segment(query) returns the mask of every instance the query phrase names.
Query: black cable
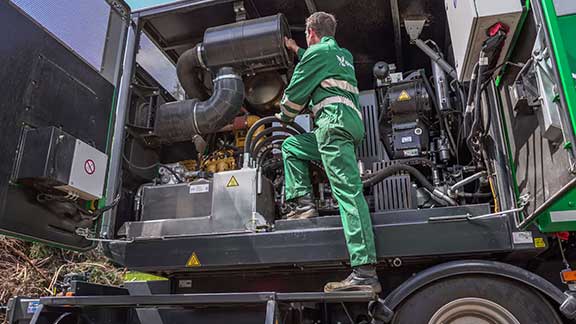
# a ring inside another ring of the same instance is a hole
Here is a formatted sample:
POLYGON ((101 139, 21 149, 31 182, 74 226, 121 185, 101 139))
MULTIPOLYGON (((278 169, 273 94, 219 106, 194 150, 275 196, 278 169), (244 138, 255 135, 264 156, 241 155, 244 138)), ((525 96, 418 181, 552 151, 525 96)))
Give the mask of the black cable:
POLYGON ((122 155, 123 159, 130 167, 138 170, 142 170, 144 171, 152 169, 157 167, 161 165, 160 163, 155 163, 151 165, 143 167, 144 166, 139 166, 134 164, 128 159, 124 153, 122 155))
POLYGON ((166 165, 162 164, 160 164, 158 165, 169 171, 175 177, 178 182, 179 183, 183 183, 182 179, 179 176, 176 172, 166 165))

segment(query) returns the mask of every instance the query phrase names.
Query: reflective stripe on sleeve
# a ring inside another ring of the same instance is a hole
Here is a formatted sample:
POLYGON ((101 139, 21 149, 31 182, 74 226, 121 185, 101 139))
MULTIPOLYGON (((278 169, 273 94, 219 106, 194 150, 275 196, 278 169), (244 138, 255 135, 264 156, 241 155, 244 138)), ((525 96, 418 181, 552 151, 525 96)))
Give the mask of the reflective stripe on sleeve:
POLYGON ((301 111, 304 106, 305 105, 300 105, 290 101, 286 95, 284 95, 281 101, 281 104, 293 110, 298 112, 301 111))

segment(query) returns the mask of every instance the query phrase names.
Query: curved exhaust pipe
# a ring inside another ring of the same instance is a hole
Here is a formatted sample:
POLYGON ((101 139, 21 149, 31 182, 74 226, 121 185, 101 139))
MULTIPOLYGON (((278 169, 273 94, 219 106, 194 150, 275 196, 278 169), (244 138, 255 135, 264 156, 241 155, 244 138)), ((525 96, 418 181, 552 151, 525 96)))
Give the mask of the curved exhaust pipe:
POLYGON ((190 99, 182 101, 168 103, 161 105, 157 111, 155 126, 155 134, 160 137, 161 141, 167 143, 172 143, 190 141, 197 135, 209 134, 217 131, 224 126, 237 115, 241 108, 244 98, 244 86, 242 78, 233 68, 227 67, 222 67, 218 71, 214 80, 214 90, 212 96, 204 101, 197 99, 190 99))
POLYGON ((178 58, 177 71, 178 78, 187 95, 188 100, 161 105, 156 113, 155 133, 163 143, 170 143, 190 141, 197 135, 214 133, 231 121, 240 110, 244 100, 244 86, 241 75, 247 71, 252 73, 289 68, 292 64, 292 60, 284 45, 284 37, 291 35, 286 18, 281 14, 209 28, 205 31, 203 41, 185 52, 178 58), (204 84, 198 75, 205 70, 217 71, 214 81, 213 93, 210 97, 204 84))
POLYGON ((191 49, 184 52, 178 59, 176 68, 178 80, 179 80, 188 98, 195 98, 201 100, 205 100, 208 98, 208 94, 203 83, 199 77, 199 72, 206 68, 203 62, 203 46, 201 42, 191 49))

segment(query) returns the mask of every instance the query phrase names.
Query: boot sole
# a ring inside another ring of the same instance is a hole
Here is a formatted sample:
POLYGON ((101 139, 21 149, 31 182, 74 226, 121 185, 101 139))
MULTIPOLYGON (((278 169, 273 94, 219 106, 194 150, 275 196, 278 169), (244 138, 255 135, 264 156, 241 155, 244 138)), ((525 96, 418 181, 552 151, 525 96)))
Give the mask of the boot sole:
POLYGON ((288 217, 287 220, 300 220, 318 217, 319 216, 318 212, 314 209, 315 210, 310 210, 299 214, 288 217))
POLYGON ((377 294, 381 293, 382 289, 381 285, 379 284, 378 284, 374 286, 368 285, 360 285, 350 286, 332 289, 324 289, 325 294, 326 293, 347 292, 371 292, 377 294))

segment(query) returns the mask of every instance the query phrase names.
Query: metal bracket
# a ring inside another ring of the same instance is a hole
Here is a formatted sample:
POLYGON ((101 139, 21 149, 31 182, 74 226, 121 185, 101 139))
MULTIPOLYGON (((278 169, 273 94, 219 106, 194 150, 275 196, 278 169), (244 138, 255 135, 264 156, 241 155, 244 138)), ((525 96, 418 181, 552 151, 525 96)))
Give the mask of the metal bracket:
POLYGON ((415 40, 418 39, 425 25, 426 21, 425 19, 422 19, 418 20, 405 20, 404 23, 407 32, 411 40, 415 40))
POLYGON ((246 20, 247 16, 247 13, 244 5, 244 1, 243 0, 241 1, 235 1, 233 6, 236 17, 236 21, 241 21, 246 20))
POLYGON ((99 237, 97 237, 95 232, 87 228, 77 228, 75 232, 78 235, 89 241, 98 242, 119 242, 130 243, 134 241, 133 239, 129 240, 122 240, 106 239, 99 237))

